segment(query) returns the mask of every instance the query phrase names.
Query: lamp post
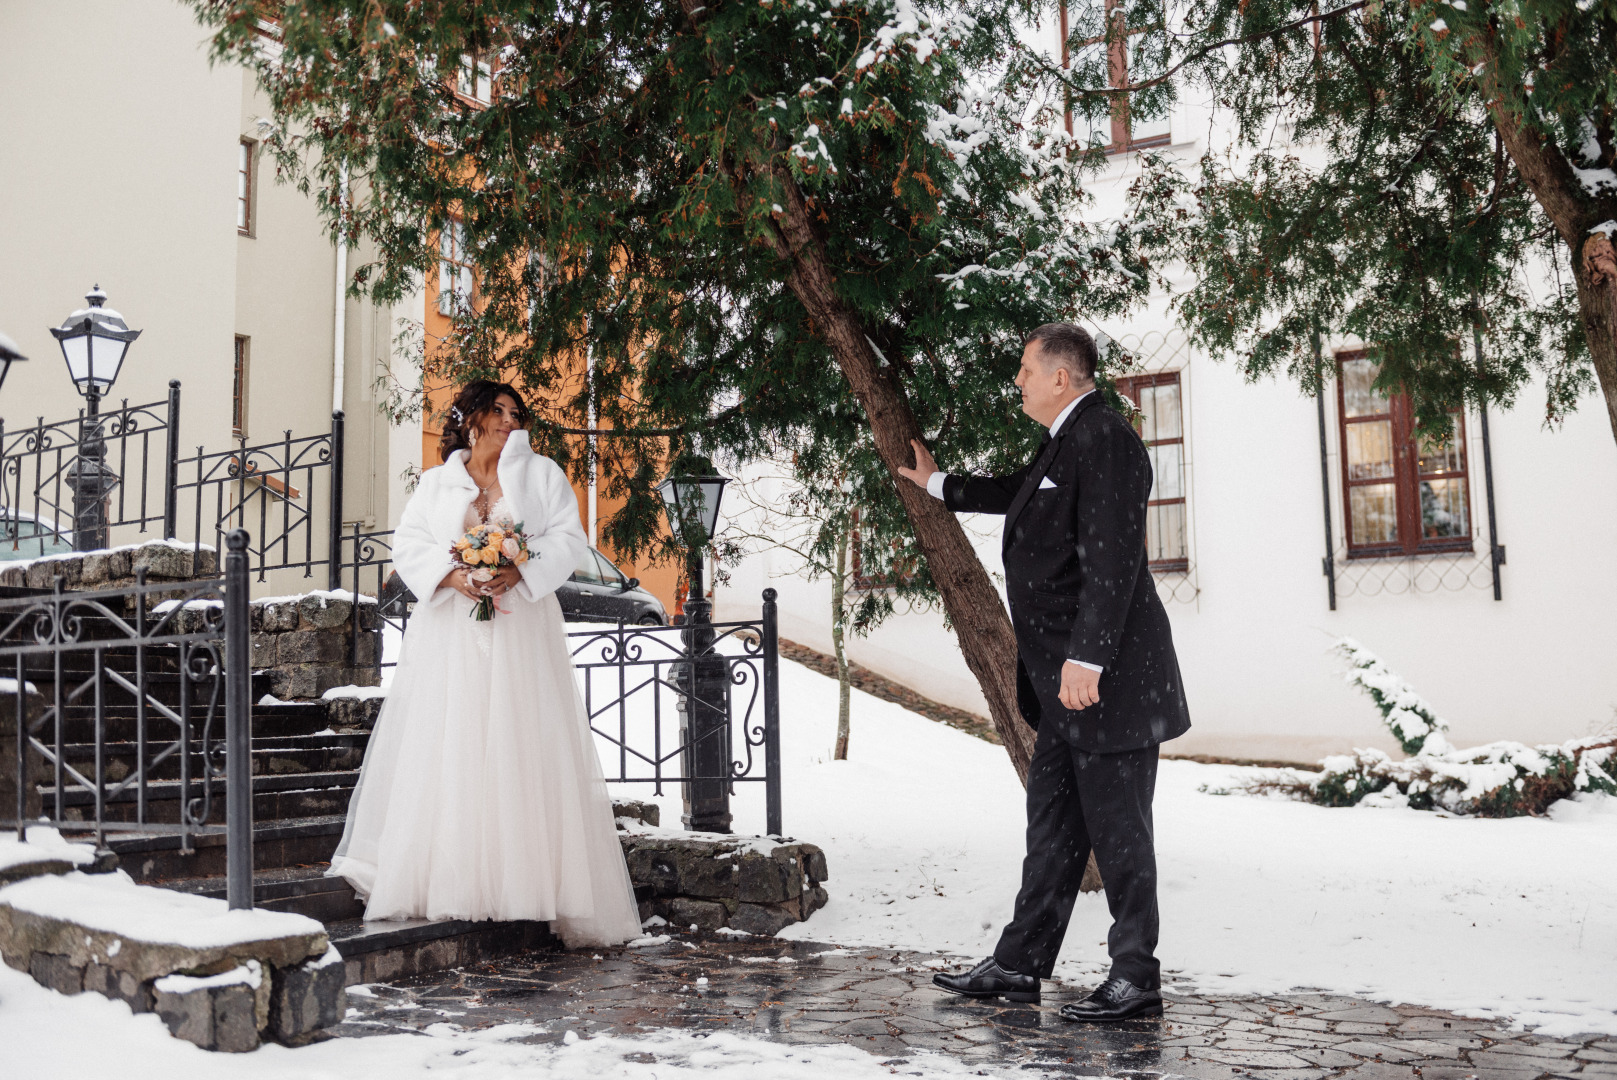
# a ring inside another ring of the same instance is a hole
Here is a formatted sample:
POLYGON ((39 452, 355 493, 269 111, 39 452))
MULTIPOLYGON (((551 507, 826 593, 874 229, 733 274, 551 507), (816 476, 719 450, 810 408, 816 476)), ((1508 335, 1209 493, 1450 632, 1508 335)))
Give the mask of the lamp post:
POLYGON ((707 476, 670 476, 659 487, 673 532, 686 547, 689 589, 685 603, 683 636, 686 659, 679 674, 682 754, 687 781, 683 786, 684 812, 681 819, 686 828, 696 831, 730 833, 732 816, 729 809, 731 762, 728 702, 728 664, 713 650, 712 606, 706 598, 703 579, 704 551, 716 529, 720 502, 727 477, 707 476))
POLYGON ((108 546, 108 527, 105 511, 105 500, 119 480, 105 465, 105 450, 99 408, 101 397, 112 389, 129 345, 142 331, 130 330, 119 312, 103 307, 107 295, 96 285, 86 296, 88 307, 71 312, 60 327, 50 328, 61 347, 71 380, 87 402, 82 416, 78 455, 66 478, 74 493, 74 548, 79 551, 96 550, 108 546))

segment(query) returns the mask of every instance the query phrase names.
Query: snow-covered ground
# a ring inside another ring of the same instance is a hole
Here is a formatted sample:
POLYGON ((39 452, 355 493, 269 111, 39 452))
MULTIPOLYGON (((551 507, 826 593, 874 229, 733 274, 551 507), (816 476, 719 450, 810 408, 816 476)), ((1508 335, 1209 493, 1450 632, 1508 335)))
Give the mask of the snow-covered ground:
MULTIPOLYGON (((1165 760, 1156 800, 1162 919, 1160 955, 1173 983, 1216 993, 1273 993, 1305 988, 1435 1006, 1535 1027, 1546 1035, 1617 1031, 1617 897, 1611 869, 1617 862, 1617 799, 1591 798, 1560 804, 1548 819, 1475 820, 1388 809, 1329 810, 1280 799, 1214 795, 1248 770, 1165 760)), ((990 951, 1015 897, 1022 846, 1022 792, 1001 749, 855 691, 850 761, 832 762, 836 687, 832 680, 782 661, 784 822, 787 832, 826 848, 831 874, 828 907, 784 935, 845 945, 888 945, 978 957, 990 951)), ((851 1047, 784 1046, 737 1035, 676 1032, 534 1044, 535 1029, 515 1025, 471 1032, 440 1024, 427 1034, 335 1041, 295 1050, 271 1046, 244 1056, 210 1055, 169 1036, 159 1020, 89 993, 67 999, 0 965, 0 1048, 27 1076, 168 1076, 184 1066, 218 1077, 514 1076, 753 1079, 834 1076, 863 1080, 893 1075, 877 1059, 851 1047)), ((1100 895, 1081 895, 1057 976, 1084 985, 1104 975, 1107 915, 1100 895)), ((937 1077, 997 1074, 941 1057, 915 1056, 898 1074, 937 1077)), ((742 785, 735 806, 737 832, 763 828, 762 786, 742 785)), ((678 796, 660 799, 666 823, 678 820, 678 796)))
MULTIPOLYGON (((1305 988, 1436 1007, 1538 1027, 1545 1035, 1617 1031, 1617 871, 1617 798, 1587 796, 1557 804, 1548 819, 1468 819, 1404 809, 1327 809, 1280 798, 1209 794, 1257 770, 1163 760, 1155 802, 1162 930, 1158 955, 1172 978, 1214 993, 1276 993, 1305 988)), ((887 945, 981 957, 991 951, 1012 908, 1023 848, 1023 793, 1002 749, 855 690, 849 761, 833 762, 836 682, 783 660, 783 826, 789 834, 825 847, 831 872, 829 905, 782 936, 853 945, 887 945)), ((1109 917, 1101 894, 1080 895, 1056 976, 1082 984, 1104 978, 1109 917)), ((763 792, 752 785, 735 800, 736 831, 763 830, 763 792)), ((665 822, 678 822, 678 797, 661 800, 665 822)))

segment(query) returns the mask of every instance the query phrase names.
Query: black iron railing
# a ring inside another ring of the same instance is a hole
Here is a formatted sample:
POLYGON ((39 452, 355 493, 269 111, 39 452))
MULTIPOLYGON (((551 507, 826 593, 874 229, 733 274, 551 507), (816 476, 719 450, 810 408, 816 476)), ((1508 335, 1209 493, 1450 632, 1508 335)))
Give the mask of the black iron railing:
POLYGON ((31 426, 7 427, 0 418, 0 539, 8 558, 34 557, 76 547, 77 517, 85 512, 88 501, 95 511, 97 531, 111 531, 115 541, 153 532, 163 537, 175 536, 176 512, 175 494, 180 385, 175 379, 165 400, 132 406, 126 401, 109 411, 51 423, 40 418, 31 426))
POLYGON ((650 784, 657 795, 669 784, 683 785, 688 800, 710 798, 727 803, 736 783, 762 782, 766 793, 766 832, 781 835, 778 639, 775 590, 766 590, 760 620, 668 627, 614 626, 567 634, 592 731, 613 748, 617 769, 608 772, 607 782, 650 784))
POLYGON ((232 529, 246 529, 260 539, 249 552, 251 570, 261 582, 271 570, 302 570, 306 578, 324 569, 330 589, 339 587, 342 506, 343 414, 336 412, 329 433, 295 438, 288 429, 278 441, 249 446, 243 440, 233 449, 209 452, 198 446, 196 454, 177 461, 176 497, 183 529, 197 546, 220 546, 221 538, 232 529))
POLYGON ((26 839, 26 826, 44 822, 66 832, 92 832, 101 848, 109 831, 178 834, 184 850, 198 834, 227 832, 230 906, 251 907, 251 848, 250 671, 247 534, 236 530, 228 535, 225 575, 221 579, 147 584, 141 570, 133 587, 66 593, 59 578, 52 592, 0 599, 0 669, 10 680, 14 708, 16 800, 14 815, 0 821, 26 839), (41 800, 40 815, 29 814, 30 792, 41 800), (217 800, 222 779, 226 804, 223 824, 217 800), (31 762, 44 762, 44 784, 31 762))

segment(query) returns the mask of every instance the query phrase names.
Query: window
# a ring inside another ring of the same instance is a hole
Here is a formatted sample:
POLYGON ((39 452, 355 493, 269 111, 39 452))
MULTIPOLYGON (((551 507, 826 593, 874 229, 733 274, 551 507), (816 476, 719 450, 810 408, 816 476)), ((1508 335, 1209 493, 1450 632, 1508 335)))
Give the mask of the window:
POLYGON ((1338 353, 1338 380, 1344 497, 1349 558, 1469 551, 1472 545, 1463 413, 1455 410, 1451 435, 1443 442, 1417 434, 1409 398, 1402 394, 1386 395, 1374 386, 1380 367, 1362 352, 1338 353))
POLYGON ((586 547, 580 556, 577 564, 571 576, 572 581, 593 584, 604 584, 600 565, 591 549, 586 547))
POLYGON ((456 90, 462 96, 484 104, 488 103, 492 96, 492 81, 491 64, 471 56, 463 56, 457 73, 456 90))
POLYGON ((1186 487, 1184 479, 1184 442, 1180 372, 1167 372, 1118 380, 1117 387, 1120 393, 1132 400, 1140 409, 1139 431, 1148 448, 1153 472, 1153 484, 1147 506, 1147 551, 1151 569, 1156 572, 1181 572, 1189 569, 1187 533, 1186 487))
POLYGON ((255 145, 251 140, 243 139, 239 141, 238 154, 238 191, 236 225, 239 234, 251 236, 253 228, 252 213, 252 170, 255 145))
MULTIPOLYGON (((1104 139, 1107 154, 1167 145, 1172 140, 1168 116, 1148 121, 1133 121, 1126 94, 1114 102, 1109 125, 1095 125, 1090 132, 1091 137, 1098 135, 1104 139)), ((1108 82, 1111 87, 1129 86, 1131 69, 1138 69, 1137 56, 1138 46, 1146 27, 1124 29, 1125 11, 1124 0, 1105 0, 1106 19, 1123 32, 1116 35, 1121 39, 1108 44, 1102 36, 1081 43, 1086 46, 1103 45, 1108 49, 1108 82)), ((1068 14, 1066 1, 1062 0, 1059 10, 1062 39, 1062 67, 1068 67, 1067 41, 1068 14)), ((1066 115, 1066 126, 1069 133, 1074 131, 1070 107, 1066 115)))
POLYGON ((466 260, 464 223, 451 219, 444 227, 440 235, 440 254, 438 296, 438 309, 441 314, 453 317, 457 307, 470 307, 473 295, 473 272, 466 260))
POLYGON ((599 564, 601 579, 605 584, 622 587, 626 585, 627 577, 609 560, 598 551, 594 551, 594 555, 599 564))
POLYGON ((248 378, 249 337, 237 335, 234 340, 234 361, 232 419, 232 437, 245 438, 247 428, 247 400, 248 378))

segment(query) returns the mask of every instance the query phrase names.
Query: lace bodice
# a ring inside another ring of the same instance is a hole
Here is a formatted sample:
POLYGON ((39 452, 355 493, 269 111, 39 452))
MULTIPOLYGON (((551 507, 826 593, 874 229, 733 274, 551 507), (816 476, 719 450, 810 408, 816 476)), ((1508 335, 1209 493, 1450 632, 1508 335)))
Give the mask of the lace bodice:
MULTIPOLYGON (((503 494, 492 504, 488 517, 489 523, 514 523, 514 514, 506 498, 503 494)), ((464 528, 468 531, 477 527, 483 523, 474 499, 468 506, 464 518, 464 528)))

